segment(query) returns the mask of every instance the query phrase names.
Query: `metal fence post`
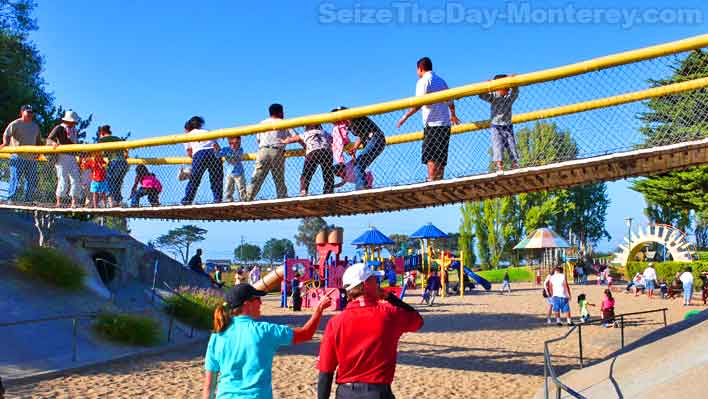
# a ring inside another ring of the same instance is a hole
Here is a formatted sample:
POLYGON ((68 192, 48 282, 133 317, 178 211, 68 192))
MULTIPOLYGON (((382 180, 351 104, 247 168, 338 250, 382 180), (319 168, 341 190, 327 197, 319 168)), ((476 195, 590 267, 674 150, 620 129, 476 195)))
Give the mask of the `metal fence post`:
POLYGON ((582 326, 578 324, 578 336, 579 350, 579 354, 580 368, 584 368, 583 353, 582 330, 582 326))
POLYGON ((620 316, 621 337, 621 348, 624 348, 625 341, 624 338, 624 316, 620 316))
POLYGON ((667 327, 667 320, 666 313, 666 309, 662 309, 663 317, 664 327, 667 327))
POLYGON ((549 395, 548 384, 548 367, 549 369, 548 362, 548 356, 546 348, 544 346, 544 399, 548 399, 549 395))
POLYGON ((73 362, 77 361, 77 319, 73 317, 72 322, 72 360, 73 362))
POLYGON ((170 316, 168 330, 167 342, 170 343, 171 341, 172 332, 173 326, 173 322, 174 318, 170 316))

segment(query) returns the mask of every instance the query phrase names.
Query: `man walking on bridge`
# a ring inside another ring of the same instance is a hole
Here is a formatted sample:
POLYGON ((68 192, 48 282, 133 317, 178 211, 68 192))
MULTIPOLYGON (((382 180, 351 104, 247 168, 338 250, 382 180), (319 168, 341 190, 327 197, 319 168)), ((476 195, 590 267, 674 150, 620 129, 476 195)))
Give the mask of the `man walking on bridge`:
MULTIPOLYGON (((246 201, 250 201, 254 199, 258 193, 268 173, 271 173, 276 189, 277 198, 283 198, 287 197, 287 188, 284 178, 284 172, 285 162, 284 153, 285 145, 281 141, 296 134, 290 129, 276 129, 256 134, 256 140, 259 146, 255 167, 252 179, 246 195, 246 201)), ((269 106, 269 113, 270 117, 261 122, 265 124, 281 121, 284 117, 284 109, 282 105, 276 103, 269 106)))
MULTIPOLYGON (((428 173, 428 181, 438 180, 443 178, 448 156, 448 149, 451 131, 451 123, 459 125, 459 120, 456 115, 453 101, 448 101, 444 103, 438 103, 414 107, 409 110, 397 123, 397 128, 404 124, 408 118, 422 108, 422 116, 424 127, 424 136, 422 150, 422 163, 427 165, 428 173)), ((426 56, 417 61, 417 74, 419 79, 416 85, 416 97, 439 91, 448 89, 446 82, 433 72, 432 61, 426 56)))

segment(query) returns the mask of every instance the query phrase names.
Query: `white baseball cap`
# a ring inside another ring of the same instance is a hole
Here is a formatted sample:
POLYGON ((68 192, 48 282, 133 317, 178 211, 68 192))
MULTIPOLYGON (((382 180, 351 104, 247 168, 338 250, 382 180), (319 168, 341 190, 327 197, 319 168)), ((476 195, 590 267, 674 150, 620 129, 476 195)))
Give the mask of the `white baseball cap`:
POLYGON ((382 272, 374 271, 364 263, 357 263, 347 268, 344 273, 342 279, 343 287, 348 291, 356 287, 365 281, 372 276, 382 276, 382 272))

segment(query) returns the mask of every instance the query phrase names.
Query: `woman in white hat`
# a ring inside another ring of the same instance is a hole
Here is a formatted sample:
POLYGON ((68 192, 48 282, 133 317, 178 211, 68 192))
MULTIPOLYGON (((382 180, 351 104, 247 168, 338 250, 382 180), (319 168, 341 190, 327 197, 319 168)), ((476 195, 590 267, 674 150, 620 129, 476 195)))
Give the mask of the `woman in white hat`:
MULTIPOLYGON (((56 207, 61 207, 62 199, 68 194, 70 198, 72 208, 77 206, 75 205, 80 193, 80 171, 76 159, 76 155, 71 153, 58 153, 55 158, 55 167, 57 176, 56 201, 56 207)), ((62 118, 61 123, 54 128, 47 137, 47 144, 52 145, 55 149, 61 145, 74 144, 78 143, 78 133, 76 126, 79 121, 77 113, 67 110, 62 118)))

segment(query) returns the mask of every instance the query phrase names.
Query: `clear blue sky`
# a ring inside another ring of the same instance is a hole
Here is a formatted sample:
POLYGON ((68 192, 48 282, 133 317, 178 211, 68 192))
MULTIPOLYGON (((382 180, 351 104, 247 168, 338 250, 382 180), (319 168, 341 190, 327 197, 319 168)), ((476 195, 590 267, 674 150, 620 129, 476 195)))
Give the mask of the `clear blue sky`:
MULTIPOLYGON (((196 113, 205 116, 211 129, 253 123, 263 119, 268 104, 277 101, 286 105, 289 117, 324 111, 338 104, 359 105, 412 95, 416 81, 414 62, 425 54, 433 59, 436 69, 452 86, 484 80, 499 70, 521 73, 705 33, 705 24, 660 23, 630 24, 623 27, 610 16, 596 23, 507 23, 503 21, 485 27, 472 23, 431 24, 413 23, 344 24, 327 22, 333 9, 378 7, 396 11, 392 2, 298 2, 288 1, 246 2, 227 0, 188 1, 63 1, 42 1, 37 9, 40 30, 32 36, 46 60, 45 77, 59 104, 85 115, 93 112, 96 125, 109 123, 117 134, 129 131, 136 138, 179 132, 185 118, 196 113)), ((386 233, 409 233, 430 220, 446 231, 457 231, 459 219, 458 205, 403 212, 326 219, 344 227, 347 242, 361 233, 371 223, 386 233)), ((230 257, 241 238, 261 246, 269 237, 293 237, 298 221, 203 223, 210 233, 203 247, 208 258, 230 257)), ((573 5, 577 8, 590 7, 612 13, 612 6, 627 14, 655 10, 671 20, 681 7, 699 10, 702 21, 708 20, 708 4, 703 1, 613 1, 537 2, 526 3, 533 10, 573 5)), ((628 215, 642 222, 643 199, 622 182, 608 184, 612 202, 608 217, 608 229, 614 238, 601 244, 601 249, 614 249, 626 231, 624 220, 628 215)), ((184 222, 130 221, 135 237, 145 242, 184 222)), ((448 2, 449 8, 474 10, 507 10, 503 2, 448 2)), ((445 3, 421 1, 417 7, 430 10, 445 3)))

